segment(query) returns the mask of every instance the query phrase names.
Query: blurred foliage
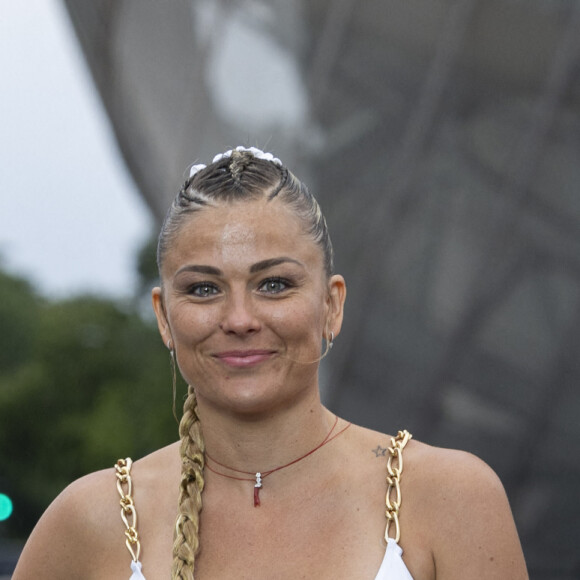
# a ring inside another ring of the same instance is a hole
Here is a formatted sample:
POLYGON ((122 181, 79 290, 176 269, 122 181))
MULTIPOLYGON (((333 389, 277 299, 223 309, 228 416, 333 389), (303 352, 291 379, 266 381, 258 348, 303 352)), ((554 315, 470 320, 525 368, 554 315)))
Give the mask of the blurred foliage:
POLYGON ((139 292, 143 295, 148 295, 151 288, 159 284, 159 277, 157 263, 157 235, 149 239, 142 247, 137 256, 137 269, 140 280, 140 287, 139 292))
MULTIPOLYGON (((168 354, 159 337, 154 320, 141 315, 137 306, 91 296, 84 296, 58 301, 49 301, 39 296, 25 280, 0 272, 0 459, 0 481, 14 500, 14 515, 5 523, 10 536, 25 537, 48 504, 69 482, 88 472, 112 466, 119 457, 131 456, 137 458, 177 439, 177 426, 172 413, 172 388, 168 354)), ((184 383, 178 383, 178 408, 185 392, 184 383)))

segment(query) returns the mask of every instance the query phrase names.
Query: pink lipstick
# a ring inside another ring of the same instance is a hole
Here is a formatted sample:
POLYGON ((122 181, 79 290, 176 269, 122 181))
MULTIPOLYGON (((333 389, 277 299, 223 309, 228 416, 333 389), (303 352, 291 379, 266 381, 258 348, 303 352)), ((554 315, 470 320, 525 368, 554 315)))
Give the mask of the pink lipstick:
POLYGON ((231 367, 244 368, 254 366, 271 358, 275 351, 267 350, 254 350, 236 350, 220 352, 214 355, 219 361, 231 367))

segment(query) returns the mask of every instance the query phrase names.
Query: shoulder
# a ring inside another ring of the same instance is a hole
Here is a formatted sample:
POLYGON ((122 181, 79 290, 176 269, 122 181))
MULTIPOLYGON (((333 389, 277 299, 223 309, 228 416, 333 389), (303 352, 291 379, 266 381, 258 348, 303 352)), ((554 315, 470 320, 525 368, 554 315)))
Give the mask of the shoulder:
MULTIPOLYGON (((408 494, 412 493, 416 501, 424 501, 434 508, 443 506, 451 497, 457 503, 486 500, 495 501, 501 498, 506 506, 507 500, 502 483, 493 470, 484 462, 473 454, 464 451, 434 447, 409 436, 401 453, 403 472, 400 479, 408 494)), ((368 450, 366 457, 378 458, 384 460, 380 462, 383 466, 390 456, 397 437, 354 425, 350 431, 352 448, 360 458, 362 449, 368 450)))
POLYGON ((477 524, 476 515, 485 515, 488 524, 491 511, 512 517, 505 491, 499 478, 490 466, 474 455, 463 451, 433 447, 412 439, 405 451, 404 473, 402 479, 407 492, 407 498, 411 497, 414 505, 423 513, 430 516, 429 520, 439 533, 443 533, 447 536, 461 534, 464 530, 477 524))
POLYGON ((93 530, 99 527, 109 514, 118 512, 119 498, 116 488, 116 480, 114 468, 112 467, 85 476, 70 484, 54 501, 49 507, 39 522, 37 528, 50 524, 54 525, 57 531, 70 534, 75 537, 89 537, 93 530))
MULTIPOLYGON (((431 517, 440 526, 452 521, 454 516, 461 517, 465 515, 468 507, 472 514, 475 508, 489 504, 509 511, 509 504, 501 481, 492 469, 484 462, 473 454, 464 451, 434 447, 408 436, 400 455, 400 459, 393 458, 392 468, 401 469, 400 481, 405 504, 404 514, 408 511, 416 511, 431 517)), ((378 464, 380 470, 386 470, 387 463, 398 438, 357 426, 353 431, 355 447, 359 450, 366 447, 372 457, 380 460, 378 464)))
POLYGON ((521 547, 504 487, 495 472, 482 460, 467 452, 433 447, 413 440, 407 445, 402 483, 405 494, 405 516, 409 512, 410 526, 428 537, 436 571, 436 577, 474 579, 506 577, 517 579, 526 579, 527 575, 521 547))
MULTIPOLYGON (((415 577, 442 578, 449 580, 489 580, 500 578, 524 580, 528 577, 520 543, 505 490, 498 476, 485 462, 468 452, 434 447, 410 438, 402 453, 403 461, 400 478, 401 498, 400 516, 401 540, 405 562, 415 577)), ((360 450, 366 448, 379 458, 376 469, 384 473, 393 442, 392 436, 357 427, 352 434, 353 445, 360 450)), ((401 468, 395 461, 393 467, 401 468)))
MULTIPOLYGON (((114 470, 112 468, 90 474, 70 484, 52 503, 45 512, 34 529, 23 550, 14 575, 14 579, 35 577, 43 569, 43 578, 88 577, 87 562, 92 561, 95 553, 103 549, 108 540, 109 530, 115 527, 111 525, 114 517, 119 518, 119 499, 116 489, 114 470)), ((120 545, 124 544, 121 537, 120 545)))
POLYGON ((434 447, 412 439, 405 450, 405 476, 411 480, 414 486, 428 486, 432 493, 436 491, 441 494, 441 498, 453 496, 458 501, 469 500, 470 495, 478 497, 488 497, 505 496, 504 488, 499 478, 489 465, 474 455, 464 451, 434 447))
MULTIPOLYGON (((85 476, 70 484, 49 506, 35 527, 23 550, 13 578, 19 580, 38 576, 40 569, 44 579, 112 577, 116 570, 129 569, 130 556, 125 545, 124 525, 121 519, 120 495, 117 489, 117 476, 112 462, 111 467, 85 476)), ((134 463, 131 472, 134 483, 133 495, 141 515, 149 516, 149 512, 155 513, 160 502, 154 498, 159 496, 163 481, 167 481, 168 473, 179 472, 179 456, 175 444, 157 451, 134 463)))

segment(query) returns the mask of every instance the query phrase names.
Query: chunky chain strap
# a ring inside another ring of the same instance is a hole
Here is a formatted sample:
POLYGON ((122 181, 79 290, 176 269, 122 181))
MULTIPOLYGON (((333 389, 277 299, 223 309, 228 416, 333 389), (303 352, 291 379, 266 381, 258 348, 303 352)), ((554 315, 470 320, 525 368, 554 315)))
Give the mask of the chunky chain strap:
POLYGON ((403 470, 403 456, 402 452, 408 442, 413 436, 406 430, 398 432, 397 436, 391 439, 391 447, 388 448, 389 455, 387 463, 387 475, 386 479, 388 486, 386 494, 386 515, 387 521, 385 533, 385 540, 389 540, 389 531, 391 523, 394 523, 395 529, 395 535, 394 539, 397 544, 400 538, 399 512, 402 500, 401 496, 400 481, 403 470))
POLYGON ((126 527, 125 535, 126 537, 126 545, 134 561, 137 562, 139 558, 141 547, 137 530, 137 514, 132 495, 132 481, 130 473, 132 464, 130 457, 125 459, 119 459, 115 465, 117 481, 117 489, 120 496, 121 514, 121 518, 126 527))
MULTIPOLYGON (((386 514, 387 521, 384 540, 388 540, 391 522, 395 524, 395 542, 399 542, 400 536, 399 512, 402 500, 401 495, 400 482, 403 469, 403 450, 412 436, 406 429, 398 432, 397 436, 391 439, 391 445, 388 449, 389 455, 387 463, 387 475, 386 479, 388 486, 386 496, 386 514)), ((121 518, 126 527, 126 545, 134 561, 138 561, 141 548, 137 527, 137 514, 132 495, 132 479, 130 474, 132 463, 130 458, 118 460, 115 466, 117 481, 117 489, 120 496, 121 518)))

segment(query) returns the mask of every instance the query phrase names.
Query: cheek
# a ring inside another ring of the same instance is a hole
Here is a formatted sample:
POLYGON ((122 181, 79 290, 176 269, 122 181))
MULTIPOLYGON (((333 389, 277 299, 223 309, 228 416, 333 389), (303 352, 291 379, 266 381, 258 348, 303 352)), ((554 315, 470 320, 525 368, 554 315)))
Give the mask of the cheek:
POLYGON ((183 308, 173 310, 170 322, 176 346, 176 354, 178 367, 182 376, 187 383, 196 385, 205 383, 208 379, 204 363, 203 346, 214 331, 215 327, 214 317, 208 309, 183 308))
POLYGON ((324 324, 324 318, 325 312, 323 306, 319 304, 312 303, 308 304, 303 304, 299 307, 290 307, 286 309, 279 309, 271 314, 271 323, 279 332, 282 335, 292 339, 300 340, 303 346, 308 348, 313 345, 318 346, 321 340, 324 324))
POLYGON ((211 308, 184 308, 180 309, 175 309, 170 319, 170 324, 174 337, 178 344, 183 343, 189 344, 199 342, 203 340, 212 333, 216 325, 215 314, 211 308))

